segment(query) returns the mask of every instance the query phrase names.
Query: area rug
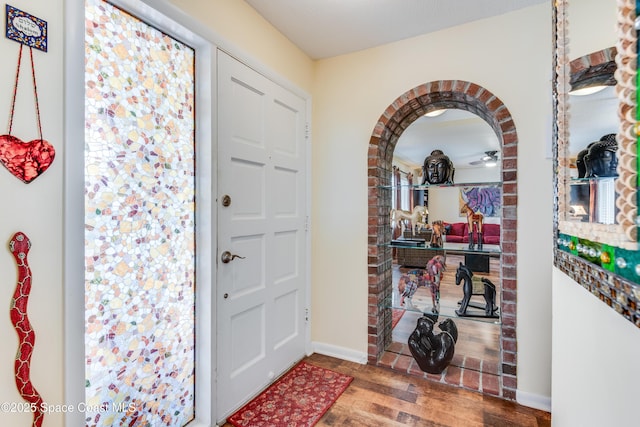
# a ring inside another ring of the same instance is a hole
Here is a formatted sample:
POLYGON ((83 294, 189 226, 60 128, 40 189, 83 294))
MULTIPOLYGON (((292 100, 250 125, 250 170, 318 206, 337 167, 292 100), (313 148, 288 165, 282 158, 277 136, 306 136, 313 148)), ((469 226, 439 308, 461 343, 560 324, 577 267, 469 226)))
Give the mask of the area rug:
POLYGON ((392 309, 392 329, 394 328, 401 319, 405 312, 405 310, 403 309, 392 309))
POLYGON ((305 362, 300 362, 258 396, 232 415, 227 421, 237 427, 309 427, 315 425, 353 380, 353 377, 309 364, 305 362))

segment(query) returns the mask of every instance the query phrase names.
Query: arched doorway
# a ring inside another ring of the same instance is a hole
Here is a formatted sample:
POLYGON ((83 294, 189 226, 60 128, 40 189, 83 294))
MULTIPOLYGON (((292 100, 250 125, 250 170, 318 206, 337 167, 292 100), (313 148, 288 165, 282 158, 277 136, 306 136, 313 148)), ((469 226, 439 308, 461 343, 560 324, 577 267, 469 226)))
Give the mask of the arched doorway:
POLYGON ((428 83, 414 88, 401 95, 388 107, 378 120, 370 140, 368 155, 368 282, 369 289, 368 363, 386 365, 395 369, 396 367, 384 361, 384 354, 392 339, 392 314, 387 302, 391 299, 392 287, 392 273, 391 228, 389 217, 391 205, 391 181, 393 153, 399 137, 406 128, 419 117, 433 110, 454 108, 469 111, 484 119, 494 130, 502 146, 502 192, 503 220, 501 230, 502 253, 501 274, 502 280, 500 352, 500 365, 501 381, 494 394, 515 401, 517 381, 516 300, 517 288, 517 258, 516 249, 517 227, 517 135, 514 122, 506 106, 491 92, 473 83, 456 80, 441 80, 428 83))

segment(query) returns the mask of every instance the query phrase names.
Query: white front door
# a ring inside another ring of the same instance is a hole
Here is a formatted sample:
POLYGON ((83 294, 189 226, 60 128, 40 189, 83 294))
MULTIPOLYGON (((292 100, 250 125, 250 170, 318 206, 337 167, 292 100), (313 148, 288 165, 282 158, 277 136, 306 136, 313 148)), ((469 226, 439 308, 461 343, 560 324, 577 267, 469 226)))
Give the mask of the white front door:
POLYGON ((217 196, 218 222, 217 316, 218 382, 217 392, 219 420, 223 419, 305 355, 306 331, 306 208, 306 145, 305 141, 306 105, 304 100, 222 52, 218 52, 218 188, 217 196), (225 263, 221 258, 226 250, 232 259, 225 263))

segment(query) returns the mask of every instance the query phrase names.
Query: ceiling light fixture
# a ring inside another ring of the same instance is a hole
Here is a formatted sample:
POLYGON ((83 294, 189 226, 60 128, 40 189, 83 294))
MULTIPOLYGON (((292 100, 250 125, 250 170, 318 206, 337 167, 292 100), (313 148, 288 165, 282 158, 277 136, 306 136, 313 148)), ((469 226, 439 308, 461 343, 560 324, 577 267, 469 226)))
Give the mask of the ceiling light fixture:
POLYGON ((607 88, 609 86, 603 85, 596 85, 598 86, 593 86, 585 87, 583 88, 570 91, 569 92, 570 95, 580 96, 584 96, 594 94, 603 90, 607 88))
POLYGON ((434 110, 425 114, 424 115, 424 116, 429 117, 436 117, 441 115, 447 111, 446 109, 437 109, 439 110, 434 110))

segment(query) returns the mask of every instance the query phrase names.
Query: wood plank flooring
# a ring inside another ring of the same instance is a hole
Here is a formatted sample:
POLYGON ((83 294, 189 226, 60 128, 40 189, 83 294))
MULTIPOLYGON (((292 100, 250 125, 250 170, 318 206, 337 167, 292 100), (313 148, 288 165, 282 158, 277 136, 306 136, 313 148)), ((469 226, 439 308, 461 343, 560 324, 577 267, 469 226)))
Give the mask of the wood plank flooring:
MULTIPOLYGON (((475 427, 482 426, 505 427, 547 427, 551 425, 551 415, 547 412, 525 407, 510 401, 404 374, 381 367, 370 365, 363 365, 317 354, 303 359, 309 363, 353 376, 354 380, 319 422, 316 426, 363 427, 409 426, 430 427, 475 427)), ((224 427, 233 427, 228 422, 224 427)))
POLYGON ((522 406, 513 402, 442 384, 370 365, 362 365, 321 355, 315 354, 306 359, 307 362, 353 376, 354 381, 317 425, 322 426, 450 426, 472 427, 477 426, 551 426, 551 417, 549 413, 522 406))

